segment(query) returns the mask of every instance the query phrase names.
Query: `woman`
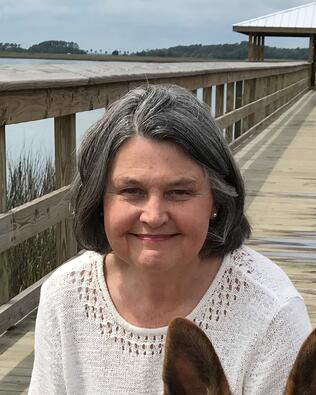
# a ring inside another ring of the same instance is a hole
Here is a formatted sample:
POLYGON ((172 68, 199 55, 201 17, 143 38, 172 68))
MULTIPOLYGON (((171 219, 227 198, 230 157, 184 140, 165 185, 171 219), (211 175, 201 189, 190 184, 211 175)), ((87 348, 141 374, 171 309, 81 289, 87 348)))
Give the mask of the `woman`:
POLYGON ((311 330, 309 319, 302 299, 285 274, 271 261, 243 245, 251 230, 244 214, 244 189, 241 176, 221 132, 216 126, 208 109, 186 90, 173 86, 148 86, 131 91, 111 106, 103 118, 88 131, 82 143, 79 158, 79 171, 73 186, 75 232, 79 243, 89 251, 56 270, 42 288, 36 328, 35 360, 29 394, 108 394, 162 394, 163 386, 161 377, 165 338, 168 324, 175 316, 186 317, 196 323, 211 340, 226 374, 232 394, 257 395, 282 394, 287 376, 300 346, 311 330))

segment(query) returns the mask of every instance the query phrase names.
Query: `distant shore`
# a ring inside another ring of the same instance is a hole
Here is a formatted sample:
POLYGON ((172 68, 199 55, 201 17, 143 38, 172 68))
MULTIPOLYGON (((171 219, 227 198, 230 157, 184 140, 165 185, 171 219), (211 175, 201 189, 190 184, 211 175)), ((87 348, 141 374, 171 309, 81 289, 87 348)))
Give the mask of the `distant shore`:
POLYGON ((22 52, 0 51, 0 58, 8 58, 31 59, 49 59, 64 60, 101 61, 105 62, 109 61, 128 62, 137 62, 160 63, 187 62, 203 62, 218 61, 215 59, 210 59, 174 57, 159 57, 141 56, 119 55, 105 55, 73 54, 44 53, 28 53, 22 52))
MULTIPOLYGON (((200 62, 236 62, 249 61, 246 59, 224 59, 181 57, 163 57, 141 56, 119 55, 111 55, 69 54, 47 53, 32 53, 4 51, 0 51, 0 58, 23 59, 39 59, 62 60, 88 61, 111 62, 129 62, 152 63, 161 63, 200 62)), ((291 61, 295 62, 300 61, 297 59, 265 59, 265 62, 287 62, 291 61)))

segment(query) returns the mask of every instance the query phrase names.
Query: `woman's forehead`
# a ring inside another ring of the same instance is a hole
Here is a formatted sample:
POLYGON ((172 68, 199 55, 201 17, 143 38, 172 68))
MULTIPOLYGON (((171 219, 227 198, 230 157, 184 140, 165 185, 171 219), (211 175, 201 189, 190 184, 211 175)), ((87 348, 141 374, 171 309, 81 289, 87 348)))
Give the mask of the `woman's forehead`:
POLYGON ((190 168, 201 168, 200 164, 194 160, 179 146, 171 142, 160 141, 140 136, 136 136, 129 139, 119 148, 113 160, 114 166, 117 165, 127 164, 132 166, 135 165, 139 165, 146 161, 151 168, 155 165, 166 165, 171 164, 176 165, 178 164, 190 168))
POLYGON ((120 179, 122 180, 147 178, 160 176, 162 178, 170 179, 171 183, 191 183, 205 177, 205 172, 201 165, 196 162, 180 148, 174 144, 169 142, 162 142, 138 136, 130 139, 124 143, 115 156, 111 166, 110 175, 111 179, 120 179))

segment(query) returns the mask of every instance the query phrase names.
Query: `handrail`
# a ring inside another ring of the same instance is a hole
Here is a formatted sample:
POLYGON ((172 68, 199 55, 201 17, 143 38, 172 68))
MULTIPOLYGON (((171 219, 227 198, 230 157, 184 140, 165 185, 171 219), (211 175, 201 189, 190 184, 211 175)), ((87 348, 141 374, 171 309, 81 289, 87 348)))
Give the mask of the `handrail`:
POLYGON ((52 66, 38 67, 33 66, 28 73, 24 70, 15 66, 12 72, 14 80, 10 80, 10 75, 7 69, 0 68, 0 125, 6 125, 66 115, 105 107, 127 91, 136 86, 146 83, 174 83, 191 90, 226 84, 231 82, 270 77, 277 75, 285 75, 309 69, 309 64, 305 62, 299 63, 283 63, 260 64, 248 63, 230 63, 230 67, 223 62, 220 67, 217 63, 213 64, 205 63, 200 64, 191 63, 181 68, 181 64, 164 65, 140 65, 128 68, 128 65, 116 72, 112 69, 105 73, 106 68, 102 67, 102 72, 98 76, 93 75, 94 68, 88 72, 80 69, 76 71, 75 65, 69 71, 69 66, 57 68, 55 64, 53 70, 60 69, 60 73, 51 71, 52 66))
POLYGON ((54 225, 66 218, 70 215, 69 208, 69 197, 68 199, 69 185, 61 188, 25 204, 17 207, 9 211, 4 214, 0 214, 0 253, 10 248, 15 246, 54 225))
POLYGON ((286 94, 290 94, 294 91, 302 86, 306 86, 307 80, 308 79, 304 78, 274 93, 268 95, 262 98, 248 104, 245 104, 244 106, 229 113, 216 118, 216 122, 221 128, 225 128, 247 116, 255 112, 261 108, 268 105, 281 98, 286 94))
MULTIPOLYGON (((255 133, 309 89, 310 73, 310 66, 307 62, 293 63, 204 62, 185 64, 130 64, 105 66, 49 65, 39 65, 30 67, 8 66, 0 68, 0 214, 0 255, 0 265, 4 264, 5 251, 50 227, 57 224, 57 244, 56 248, 59 264, 77 254, 77 249, 71 227, 68 192, 75 165, 75 113, 105 107, 131 88, 146 83, 172 83, 180 85, 201 96, 198 90, 202 89, 203 101, 210 106, 232 149, 236 150, 240 144, 244 144, 255 133), (6 212, 5 134, 6 125, 41 119, 55 117, 55 162, 57 185, 57 190, 6 212)), ((37 306, 42 279, 38 282, 30 287, 30 292, 25 291, 0 308, 0 321, 5 320, 5 324, 0 327, 0 333, 37 306)))

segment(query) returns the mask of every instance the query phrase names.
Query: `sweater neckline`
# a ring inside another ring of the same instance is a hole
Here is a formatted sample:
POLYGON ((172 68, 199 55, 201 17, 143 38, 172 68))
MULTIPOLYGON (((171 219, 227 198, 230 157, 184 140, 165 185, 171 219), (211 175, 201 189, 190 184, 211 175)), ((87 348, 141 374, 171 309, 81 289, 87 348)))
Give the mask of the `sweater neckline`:
MULTIPOLYGON (((99 255, 99 258, 96 263, 96 274, 101 293, 110 313, 117 324, 127 331, 140 336, 157 336, 166 335, 168 327, 166 326, 154 328, 139 327, 130 323, 121 316, 115 307, 109 292, 104 273, 104 255, 99 255)), ((223 259, 221 265, 212 282, 200 300, 190 313, 185 317, 193 322, 198 315, 198 313, 205 304, 210 299, 221 280, 226 269, 230 261, 230 254, 226 254, 223 259)))

